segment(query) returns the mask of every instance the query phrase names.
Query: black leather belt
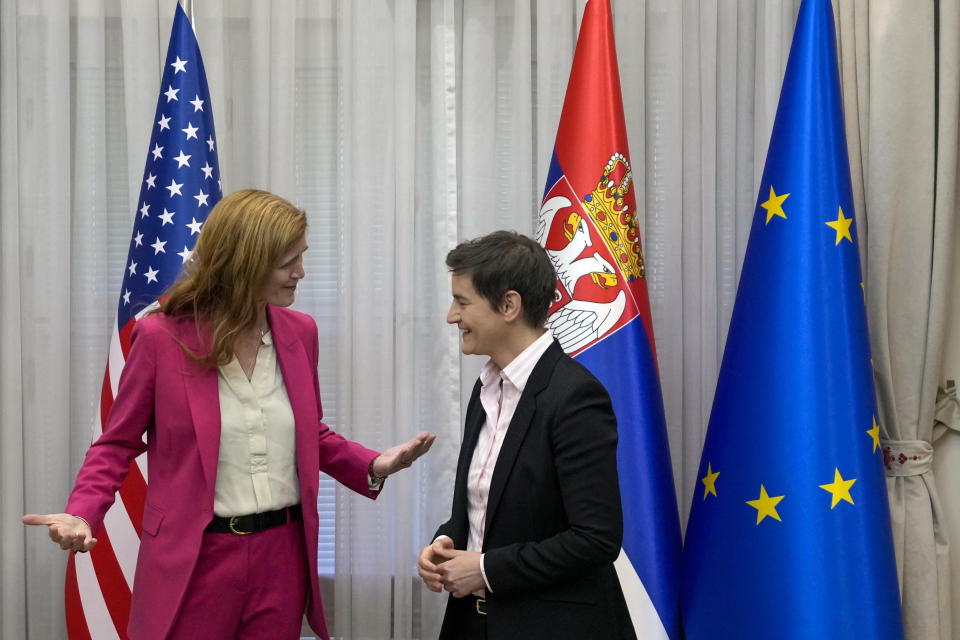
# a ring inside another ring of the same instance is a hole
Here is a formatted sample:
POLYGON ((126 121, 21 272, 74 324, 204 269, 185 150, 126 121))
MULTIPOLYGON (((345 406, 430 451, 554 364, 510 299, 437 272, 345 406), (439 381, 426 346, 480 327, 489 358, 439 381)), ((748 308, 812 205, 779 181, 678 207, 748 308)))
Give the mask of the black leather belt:
POLYGON ((255 533, 291 522, 297 522, 302 521, 302 506, 298 504, 278 510, 239 516, 224 517, 215 516, 205 529, 205 532, 218 533, 231 533, 237 535, 244 535, 255 533))

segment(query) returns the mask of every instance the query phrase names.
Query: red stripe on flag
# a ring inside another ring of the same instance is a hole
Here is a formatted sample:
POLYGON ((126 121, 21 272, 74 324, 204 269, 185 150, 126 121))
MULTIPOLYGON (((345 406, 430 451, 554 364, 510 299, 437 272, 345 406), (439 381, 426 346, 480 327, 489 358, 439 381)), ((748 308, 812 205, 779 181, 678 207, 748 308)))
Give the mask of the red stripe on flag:
MULTIPOLYGON (((108 358, 101 390, 100 415, 101 427, 105 427, 107 423, 107 419, 114 400, 113 391, 110 380, 110 360, 108 355, 108 358)), ((126 360, 129 353, 131 341, 132 331, 136 321, 132 319, 123 327, 118 331, 118 336, 124 360, 126 360)))
POLYGON ((131 593, 121 568, 111 545, 106 527, 101 526, 97 536, 98 543, 90 553, 93 565, 102 594, 119 637, 123 640, 127 639, 126 630, 130 613, 131 593))
POLYGON ((137 533, 138 537, 142 537, 142 521, 146 498, 147 484, 141 473, 138 465, 133 459, 130 463, 129 473, 118 490, 130 520, 137 533))
POLYGON ((105 372, 101 390, 100 413, 100 420, 101 430, 105 427, 110 410, 114 399, 110 382, 110 378, 109 359, 105 368, 105 372))
POLYGON ((136 319, 130 319, 119 331, 119 339, 124 359, 125 361, 127 358, 129 353, 133 328, 136 323, 136 319))
POLYGON ((70 553, 68 560, 65 589, 65 611, 67 631, 69 640, 92 640, 91 636, 87 627, 78 588, 74 554, 70 553))

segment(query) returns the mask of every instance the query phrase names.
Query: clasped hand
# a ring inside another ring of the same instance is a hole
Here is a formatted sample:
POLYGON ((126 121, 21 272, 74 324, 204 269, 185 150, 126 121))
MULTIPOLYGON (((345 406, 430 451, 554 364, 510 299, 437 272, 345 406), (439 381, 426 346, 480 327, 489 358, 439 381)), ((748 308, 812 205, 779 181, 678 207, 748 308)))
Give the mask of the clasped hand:
POLYGON ((426 547, 420 553, 418 564, 418 573, 429 590, 439 592, 445 589, 455 597, 460 598, 486 588, 480 566, 481 552, 454 550, 452 538, 442 536, 426 547))
POLYGON ((38 526, 43 525, 48 526, 48 532, 50 539, 59 544, 62 549, 80 552, 86 552, 92 549, 97 543, 97 539, 92 536, 92 532, 87 522, 80 518, 66 513, 57 514, 27 514, 22 517, 23 524, 38 526))

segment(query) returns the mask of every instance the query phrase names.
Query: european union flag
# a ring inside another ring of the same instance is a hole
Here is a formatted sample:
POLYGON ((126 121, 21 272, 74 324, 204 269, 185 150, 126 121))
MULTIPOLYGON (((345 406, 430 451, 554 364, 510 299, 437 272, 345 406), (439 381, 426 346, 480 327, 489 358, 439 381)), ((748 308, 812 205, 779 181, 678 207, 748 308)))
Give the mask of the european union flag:
POLYGON ((832 9, 829 0, 804 0, 799 12, 720 373, 685 540, 682 596, 683 618, 688 639, 751 638, 854 639, 903 637, 896 570, 882 461, 842 109, 832 9))

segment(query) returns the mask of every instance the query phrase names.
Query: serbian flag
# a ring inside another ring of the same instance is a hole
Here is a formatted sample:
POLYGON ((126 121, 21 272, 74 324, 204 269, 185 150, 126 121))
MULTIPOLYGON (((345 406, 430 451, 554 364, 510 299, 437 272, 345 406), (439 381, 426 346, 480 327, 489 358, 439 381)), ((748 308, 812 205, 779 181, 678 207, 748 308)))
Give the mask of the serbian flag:
POLYGON ((897 576, 877 415, 839 78, 831 0, 804 0, 800 7, 756 205, 692 503, 685 541, 682 596, 684 627, 689 639, 898 639, 903 637, 897 576))
MULTIPOLYGON (((115 326, 101 392, 100 413, 93 430, 93 440, 99 437, 110 410, 128 351, 133 325, 174 281, 190 255, 206 216, 222 195, 211 104, 199 47, 189 19, 177 4, 151 135, 128 256, 124 269, 115 326)), ((89 554, 70 554, 67 568, 65 602, 68 634, 72 640, 125 638, 147 486, 146 454, 131 462, 130 471, 96 536, 99 542, 89 554)))
POLYGON ((557 270, 558 282, 547 325, 566 351, 587 367, 605 386, 612 399, 619 430, 618 465, 624 520, 623 549, 615 565, 638 637, 680 639, 678 586, 681 543, 678 514, 654 344, 650 309, 636 209, 609 0, 590 0, 585 8, 537 226, 537 236, 557 270))

